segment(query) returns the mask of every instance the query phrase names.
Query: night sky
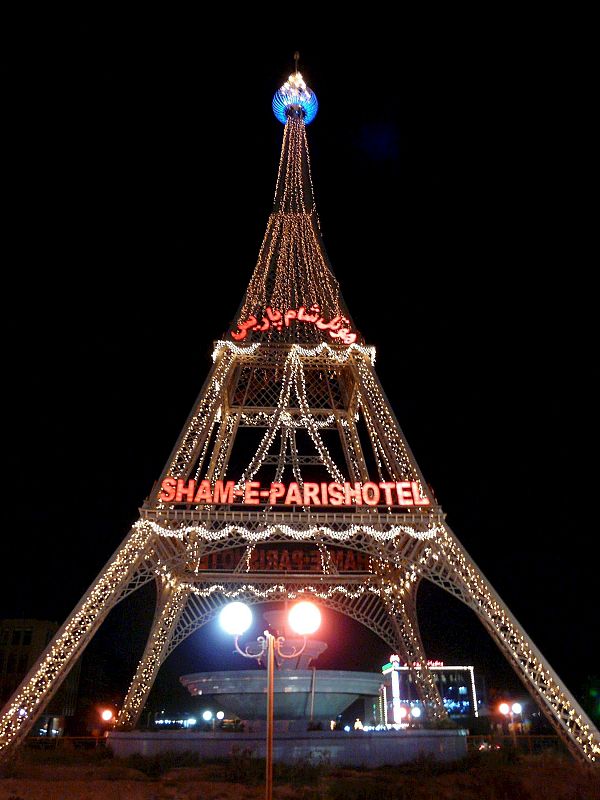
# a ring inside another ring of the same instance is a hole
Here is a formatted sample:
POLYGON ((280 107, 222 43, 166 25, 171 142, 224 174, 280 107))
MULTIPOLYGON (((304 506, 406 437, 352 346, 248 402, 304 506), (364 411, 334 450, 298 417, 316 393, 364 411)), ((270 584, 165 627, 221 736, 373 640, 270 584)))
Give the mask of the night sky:
MULTIPOLYGON (((50 42, 4 51, 4 159, 4 438, 9 477, 5 490, 0 615, 48 618, 62 622, 124 536, 160 473, 209 369, 212 342, 226 330, 249 280, 270 210, 283 129, 270 110, 271 97, 292 69, 294 49, 301 51, 301 72, 319 97, 320 112, 308 131, 318 210, 328 254, 357 327, 377 350, 376 369, 405 434, 455 533, 550 663, 577 697, 597 666, 597 535, 589 459, 595 448, 597 363, 588 326, 596 301, 589 281, 593 259, 586 110, 573 86, 584 56, 560 46, 560 25, 548 36, 538 28, 488 20, 483 35, 473 38, 459 21, 382 38, 369 30, 327 40, 293 35, 238 43, 219 29, 201 35, 185 20, 83 20, 56 25, 50 42)), ((422 631, 430 657, 475 664, 491 686, 511 686, 511 673, 472 613, 437 589, 425 586, 418 592, 422 631)), ((153 601, 148 591, 113 613, 89 652, 110 659, 112 679, 123 691, 140 652, 153 601)), ((388 657, 387 647, 360 627, 329 612, 324 625, 331 646, 319 666, 376 670, 388 657)), ((166 665, 157 689, 167 693, 182 672, 239 665, 218 630, 210 626, 180 647, 166 665)))

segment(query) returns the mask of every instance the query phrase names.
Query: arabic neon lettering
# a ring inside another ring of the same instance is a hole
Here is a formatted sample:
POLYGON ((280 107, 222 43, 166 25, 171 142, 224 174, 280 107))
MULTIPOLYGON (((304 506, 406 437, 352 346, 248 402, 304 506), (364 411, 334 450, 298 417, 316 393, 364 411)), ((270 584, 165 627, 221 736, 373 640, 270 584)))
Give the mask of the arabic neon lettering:
POLYGON ((296 309, 289 309, 283 312, 270 306, 265 309, 265 314, 259 321, 256 316, 252 315, 245 320, 239 322, 237 326, 238 330, 230 332, 232 337, 235 341, 241 341, 246 338, 250 331, 263 332, 273 329, 280 332, 284 326, 288 328, 293 321, 309 324, 314 324, 319 330, 326 331, 331 338, 347 345, 355 343, 357 339, 357 334, 351 331, 350 321, 342 315, 336 315, 332 320, 326 320, 321 314, 319 304, 313 304, 308 311, 304 305, 296 309))

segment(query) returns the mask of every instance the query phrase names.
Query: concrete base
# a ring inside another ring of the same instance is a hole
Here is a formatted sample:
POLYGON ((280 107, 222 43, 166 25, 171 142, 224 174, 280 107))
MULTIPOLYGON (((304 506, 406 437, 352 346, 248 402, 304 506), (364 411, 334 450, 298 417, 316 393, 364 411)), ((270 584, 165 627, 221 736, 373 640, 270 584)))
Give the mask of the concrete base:
MULTIPOLYGON (((428 757, 434 760, 452 762, 467 756, 467 730, 410 730, 398 731, 343 732, 313 731, 301 734, 279 733, 274 740, 274 761, 289 763, 307 760, 314 762, 324 761, 331 764, 373 767, 411 762, 418 758, 428 757)), ((109 734, 108 743, 116 757, 125 757, 137 753, 148 756, 166 752, 196 752, 203 758, 227 758, 244 751, 257 758, 265 758, 265 738, 254 734, 222 732, 209 733, 181 731, 147 732, 138 731, 126 732, 113 731, 109 734)))

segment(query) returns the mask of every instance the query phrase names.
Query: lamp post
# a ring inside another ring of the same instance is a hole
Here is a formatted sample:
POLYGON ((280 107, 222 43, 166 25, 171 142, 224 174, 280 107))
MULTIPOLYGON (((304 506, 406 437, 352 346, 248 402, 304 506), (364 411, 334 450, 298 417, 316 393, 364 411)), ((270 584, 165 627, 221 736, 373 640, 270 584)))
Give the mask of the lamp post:
POLYGON ((204 722, 208 724, 212 722, 212 726, 213 734, 215 731, 215 719, 213 713, 209 710, 205 710, 202 715, 202 720, 203 718, 204 722))
POLYGON ((275 652, 279 658, 289 659, 301 655, 306 647, 307 635, 314 633, 320 625, 321 617, 319 610, 315 604, 308 601, 302 601, 291 607, 288 617, 288 623, 293 630, 304 638, 302 647, 289 653, 282 651, 286 639, 282 636, 275 636, 267 630, 257 640, 260 646, 260 651, 256 653, 250 652, 247 647, 242 650, 239 645, 239 638, 250 626, 253 617, 250 610, 244 603, 232 602, 225 606, 220 615, 220 623, 226 632, 235 636, 234 640, 236 651, 244 657, 260 660, 266 655, 267 677, 267 710, 265 800, 272 800, 274 692, 274 674, 275 652))
MULTIPOLYGON (((101 731, 103 736, 106 737, 108 734, 109 729, 113 727, 116 717, 116 716, 112 708, 105 707, 98 710, 98 714, 101 721, 101 731)), ((96 744, 99 743, 97 739, 96 744)))
POLYGON ((513 740, 513 745, 516 750, 517 744, 515 723, 514 721, 515 715, 520 715, 522 712, 522 707, 520 703, 516 702, 509 706, 509 703, 504 702, 499 705, 498 709, 505 717, 509 717, 510 721, 510 728, 513 740))

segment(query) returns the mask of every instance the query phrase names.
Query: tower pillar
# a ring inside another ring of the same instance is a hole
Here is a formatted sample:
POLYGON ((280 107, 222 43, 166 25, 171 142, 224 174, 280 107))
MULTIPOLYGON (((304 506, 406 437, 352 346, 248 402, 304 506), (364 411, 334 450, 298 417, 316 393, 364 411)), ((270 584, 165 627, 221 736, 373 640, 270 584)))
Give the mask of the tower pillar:
POLYGON ((158 587, 156 607, 153 623, 142 658, 139 663, 119 714, 116 727, 121 730, 131 730, 136 726, 157 674, 169 650, 169 644, 185 607, 190 593, 189 587, 162 578, 158 587))

